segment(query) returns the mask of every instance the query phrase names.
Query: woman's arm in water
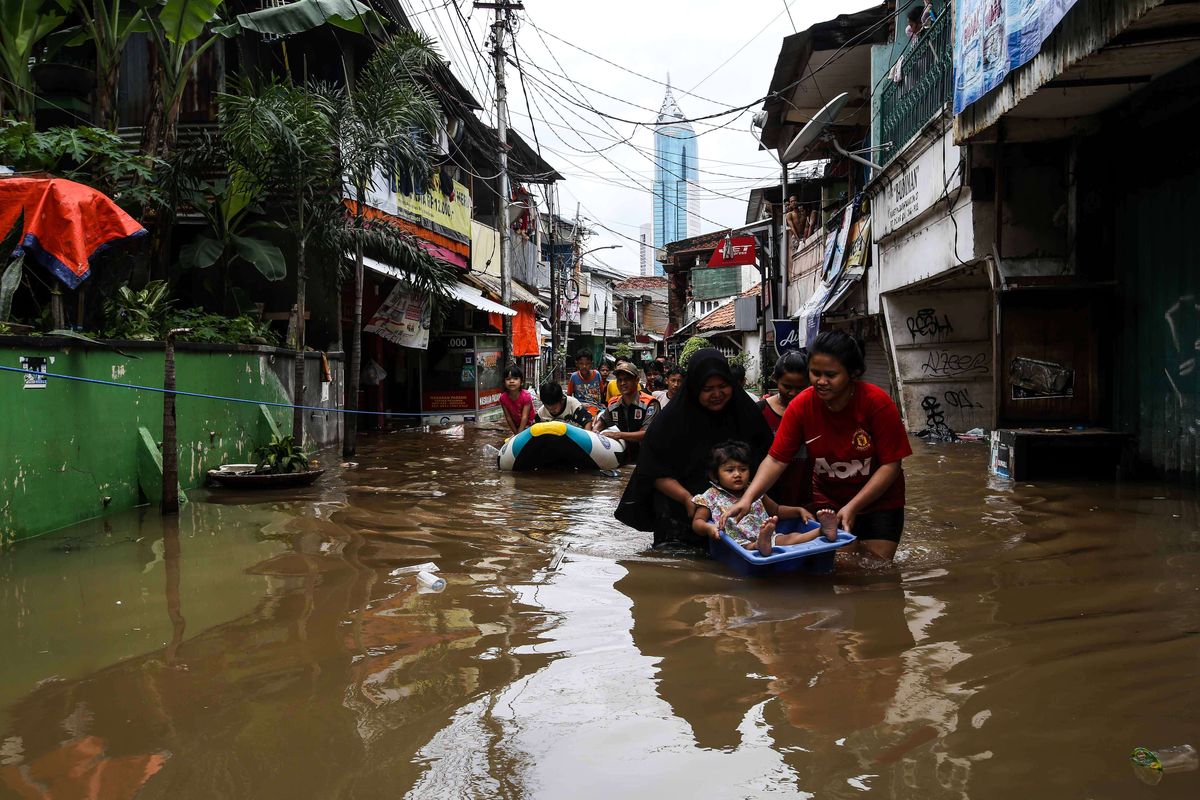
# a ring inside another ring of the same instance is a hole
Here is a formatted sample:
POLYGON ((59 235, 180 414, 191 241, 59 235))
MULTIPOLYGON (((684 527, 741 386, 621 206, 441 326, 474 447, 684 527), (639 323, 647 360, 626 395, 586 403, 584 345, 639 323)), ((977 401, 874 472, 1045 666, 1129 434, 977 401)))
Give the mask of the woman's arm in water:
MULTIPOLYGON (((773 487, 788 465, 778 461, 768 455, 759 466, 751 485, 742 495, 740 499, 726 510, 725 518, 740 521, 749 510, 753 502, 764 495, 767 491, 773 487)), ((719 524, 724 524, 724 520, 720 520, 719 524)))
POLYGON ((849 503, 844 506, 838 512, 839 527, 843 530, 851 532, 854 521, 857 515, 886 492, 894 483, 901 473, 901 462, 897 461, 880 466, 849 503))
POLYGON ((654 485, 656 490, 668 498, 676 501, 683 505, 689 519, 694 517, 696 507, 692 500, 693 494, 686 489, 677 479, 668 477, 655 479, 654 485))

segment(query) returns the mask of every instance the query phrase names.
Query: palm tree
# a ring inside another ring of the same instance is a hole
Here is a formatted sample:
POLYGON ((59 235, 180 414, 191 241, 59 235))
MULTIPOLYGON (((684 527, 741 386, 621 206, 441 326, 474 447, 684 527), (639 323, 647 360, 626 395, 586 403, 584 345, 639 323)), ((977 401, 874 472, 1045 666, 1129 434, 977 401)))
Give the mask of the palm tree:
POLYGON ((340 195, 341 175, 332 122, 334 108, 328 101, 329 92, 272 81, 259 89, 243 82, 240 93, 221 97, 220 122, 232 169, 238 170, 261 190, 277 199, 275 206, 296 247, 296 352, 293 426, 292 435, 297 443, 303 443, 303 411, 304 387, 305 307, 307 272, 306 256, 310 242, 327 240, 342 213, 336 199, 340 195))
MULTIPOLYGON (((301 86, 273 82, 257 88, 244 82, 237 95, 222 95, 220 119, 225 150, 247 193, 272 195, 272 204, 296 245, 297 302, 297 358, 293 404, 303 406, 306 256, 311 245, 336 254, 356 253, 356 293, 354 348, 347 384, 347 402, 356 397, 361 357, 362 256, 365 251, 406 270, 411 289, 435 304, 447 295, 452 271, 420 248, 414 237, 391 225, 367 221, 363 214, 366 190, 376 171, 429 163, 421 130, 430 130, 437 111, 430 96, 412 80, 413 68, 429 57, 429 45, 406 37, 384 47, 363 74, 362 91, 349 91, 321 84, 301 86), (355 191, 358 211, 352 217, 341 202, 347 185, 355 191), (425 127, 405 127, 404 121, 425 127)), ((293 417, 293 438, 302 443, 303 412, 297 407, 293 417)), ((347 431, 353 437, 352 421, 347 420, 347 431)))
MULTIPOLYGON (((428 171, 430 154, 426 138, 436 127, 439 109, 429 92, 415 79, 437 60, 431 41, 414 32, 404 31, 382 46, 368 62, 350 88, 337 94, 335 125, 338 146, 345 169, 347 188, 355 198, 354 226, 365 234, 356 240, 354 250, 354 305, 349 368, 344 403, 348 411, 356 410, 361 364, 361 354, 364 242, 368 240, 388 254, 400 256, 409 263, 416 254, 396 239, 399 251, 391 247, 388 232, 377 225, 371 233, 366 232, 364 209, 368 190, 380 174, 393 176, 403 171, 428 171)), ((348 458, 356 453, 357 415, 346 415, 342 454, 348 458)), ((417 280, 433 279, 432 284, 443 282, 433 270, 410 270, 410 274, 422 273, 417 280)), ((419 290, 442 292, 438 286, 420 286, 419 290)))

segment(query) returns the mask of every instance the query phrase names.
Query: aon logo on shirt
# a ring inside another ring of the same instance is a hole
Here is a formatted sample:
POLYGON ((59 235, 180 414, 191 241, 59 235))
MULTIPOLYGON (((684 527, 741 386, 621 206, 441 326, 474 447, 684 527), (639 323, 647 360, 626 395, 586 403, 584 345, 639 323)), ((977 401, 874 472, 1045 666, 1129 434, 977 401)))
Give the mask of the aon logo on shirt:
POLYGON ((819 475, 833 476, 839 479, 846 479, 858 475, 869 477, 871 470, 871 457, 864 460, 854 460, 843 462, 835 462, 831 464, 824 458, 817 458, 814 463, 814 472, 819 475))

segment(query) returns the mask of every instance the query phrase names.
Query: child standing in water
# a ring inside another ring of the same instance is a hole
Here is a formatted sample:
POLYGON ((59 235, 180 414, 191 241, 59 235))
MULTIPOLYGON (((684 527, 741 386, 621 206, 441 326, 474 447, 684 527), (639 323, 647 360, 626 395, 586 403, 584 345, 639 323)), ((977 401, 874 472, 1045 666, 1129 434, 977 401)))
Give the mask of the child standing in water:
MULTIPOLYGON (((750 483, 752 459, 749 446, 742 442, 730 441, 718 445, 712 450, 709 475, 712 486, 702 494, 694 496, 692 500, 696 507, 692 525, 695 533, 715 539, 719 538, 720 530, 717 524, 725 522, 726 510, 738 501, 750 483)), ((779 519, 797 518, 810 519, 811 515, 801 507, 778 505, 767 496, 753 502, 748 512, 735 524, 730 524, 731 534, 747 549, 757 549, 762 556, 771 555, 774 545, 789 545, 810 541, 823 534, 829 541, 837 540, 836 515, 831 509, 821 509, 816 516, 821 525, 819 530, 776 535, 775 528, 779 519)))
POLYGON ((532 425, 534 414, 532 395, 527 391, 523 389, 524 376, 522 370, 516 367, 508 367, 503 374, 505 391, 501 396, 500 403, 504 414, 505 420, 513 436, 532 425))

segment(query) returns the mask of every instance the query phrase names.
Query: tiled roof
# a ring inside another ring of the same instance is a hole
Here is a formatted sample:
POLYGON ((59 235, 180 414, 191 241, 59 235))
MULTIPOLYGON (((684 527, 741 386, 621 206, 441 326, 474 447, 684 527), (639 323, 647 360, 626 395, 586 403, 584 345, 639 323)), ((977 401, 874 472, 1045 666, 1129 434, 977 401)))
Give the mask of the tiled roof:
MULTIPOLYGON (((697 331, 716 331, 734 328, 736 297, 728 301, 700 319, 696 325, 697 331)), ((741 293, 740 297, 759 296, 761 289, 761 284, 757 284, 741 293)))
POLYGON ((644 277, 639 276, 626 279, 615 284, 614 288, 622 290, 631 289, 664 289, 668 288, 668 282, 667 278, 662 276, 644 277))

